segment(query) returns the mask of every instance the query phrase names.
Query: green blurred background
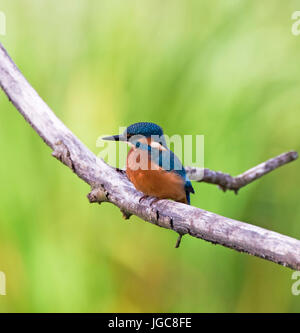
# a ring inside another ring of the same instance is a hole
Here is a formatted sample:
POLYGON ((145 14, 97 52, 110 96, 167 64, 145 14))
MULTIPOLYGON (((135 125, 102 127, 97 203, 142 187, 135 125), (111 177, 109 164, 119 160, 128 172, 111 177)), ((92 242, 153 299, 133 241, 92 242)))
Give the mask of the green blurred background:
MULTIPOLYGON (((138 121, 152 121, 161 125, 167 134, 205 134, 205 167, 235 175, 273 156, 292 149, 300 151, 299 113, 300 109, 300 38, 291 33, 293 11, 300 10, 300 1, 220 0, 64 0, 2 0, 0 6, 7 18, 7 34, 0 39, 25 76, 60 118, 91 150, 97 153, 96 140, 100 134, 114 134, 120 127, 138 121)), ((292 270, 191 237, 185 237, 180 249, 174 249, 176 234, 132 217, 128 222, 122 219, 119 209, 110 204, 90 205, 85 197, 90 188, 50 155, 50 151, 0 91, 0 146, 1 152, 0 175, 0 270, 5 272, 7 279, 7 296, 0 296, 0 312, 237 312, 299 312, 300 298, 291 294, 292 270)), ((300 239, 299 160, 272 173, 241 190, 237 197, 232 193, 223 194, 215 185, 195 184, 196 195, 192 197, 192 204, 225 216, 244 221, 300 239)))

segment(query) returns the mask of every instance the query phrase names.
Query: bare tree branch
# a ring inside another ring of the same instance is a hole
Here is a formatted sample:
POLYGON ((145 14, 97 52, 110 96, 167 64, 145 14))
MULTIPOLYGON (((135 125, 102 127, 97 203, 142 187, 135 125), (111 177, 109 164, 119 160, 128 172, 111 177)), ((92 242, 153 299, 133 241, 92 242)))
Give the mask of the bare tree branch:
POLYGON ((224 191, 229 190, 233 190, 236 194, 239 189, 277 168, 297 159, 299 154, 293 150, 270 159, 258 165, 235 177, 232 177, 231 175, 220 172, 213 171, 207 168, 203 169, 195 167, 187 167, 185 168, 189 177, 193 181, 204 182, 218 185, 224 191))
POLYGON ((0 85, 8 97, 25 119, 53 151, 53 155, 67 166, 83 180, 91 185, 92 189, 88 196, 90 202, 109 202, 119 207, 126 218, 133 214, 158 226, 176 231, 180 236, 176 245, 178 246, 182 235, 186 234, 228 247, 235 250, 257 256, 294 269, 300 269, 300 241, 284 235, 255 226, 221 216, 198 208, 167 200, 162 200, 150 206, 147 199, 139 203, 139 198, 144 195, 137 191, 123 173, 116 170, 97 157, 59 120, 22 75, 8 55, 0 43, 0 85))

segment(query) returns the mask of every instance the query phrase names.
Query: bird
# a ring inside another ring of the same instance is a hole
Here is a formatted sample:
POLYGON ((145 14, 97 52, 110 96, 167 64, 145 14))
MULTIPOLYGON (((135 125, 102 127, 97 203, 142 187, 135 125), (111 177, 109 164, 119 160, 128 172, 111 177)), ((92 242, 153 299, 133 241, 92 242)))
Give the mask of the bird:
POLYGON ((184 167, 178 157, 168 148, 162 128, 157 124, 149 122, 139 122, 128 126, 122 134, 110 136, 102 138, 103 140, 120 141, 126 142, 131 147, 128 153, 126 163, 126 174, 128 178, 133 184, 137 190, 143 193, 140 202, 144 199, 150 197, 154 198, 150 205, 162 199, 169 199, 186 204, 190 205, 190 194, 195 193, 191 183, 187 175, 184 167))

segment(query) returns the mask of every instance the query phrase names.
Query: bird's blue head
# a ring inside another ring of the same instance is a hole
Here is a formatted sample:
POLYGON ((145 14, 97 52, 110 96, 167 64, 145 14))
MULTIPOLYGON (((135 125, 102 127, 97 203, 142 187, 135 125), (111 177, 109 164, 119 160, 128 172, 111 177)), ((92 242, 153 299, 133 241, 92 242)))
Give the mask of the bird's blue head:
POLYGON ((161 127, 153 123, 147 122, 138 122, 140 123, 135 123, 126 128, 126 130, 120 135, 116 135, 102 138, 105 140, 124 141, 134 143, 144 138, 148 139, 151 138, 151 140, 156 142, 166 147, 166 142, 164 136, 163 131, 161 127))

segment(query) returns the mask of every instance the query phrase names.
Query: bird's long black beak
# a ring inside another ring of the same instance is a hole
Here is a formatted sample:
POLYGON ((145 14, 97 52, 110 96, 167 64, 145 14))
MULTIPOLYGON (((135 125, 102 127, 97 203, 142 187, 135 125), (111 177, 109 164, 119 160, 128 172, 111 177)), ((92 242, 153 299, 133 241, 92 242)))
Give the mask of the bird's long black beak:
POLYGON ((102 140, 117 141, 126 141, 125 137, 122 135, 112 135, 114 136, 103 137, 102 140))

